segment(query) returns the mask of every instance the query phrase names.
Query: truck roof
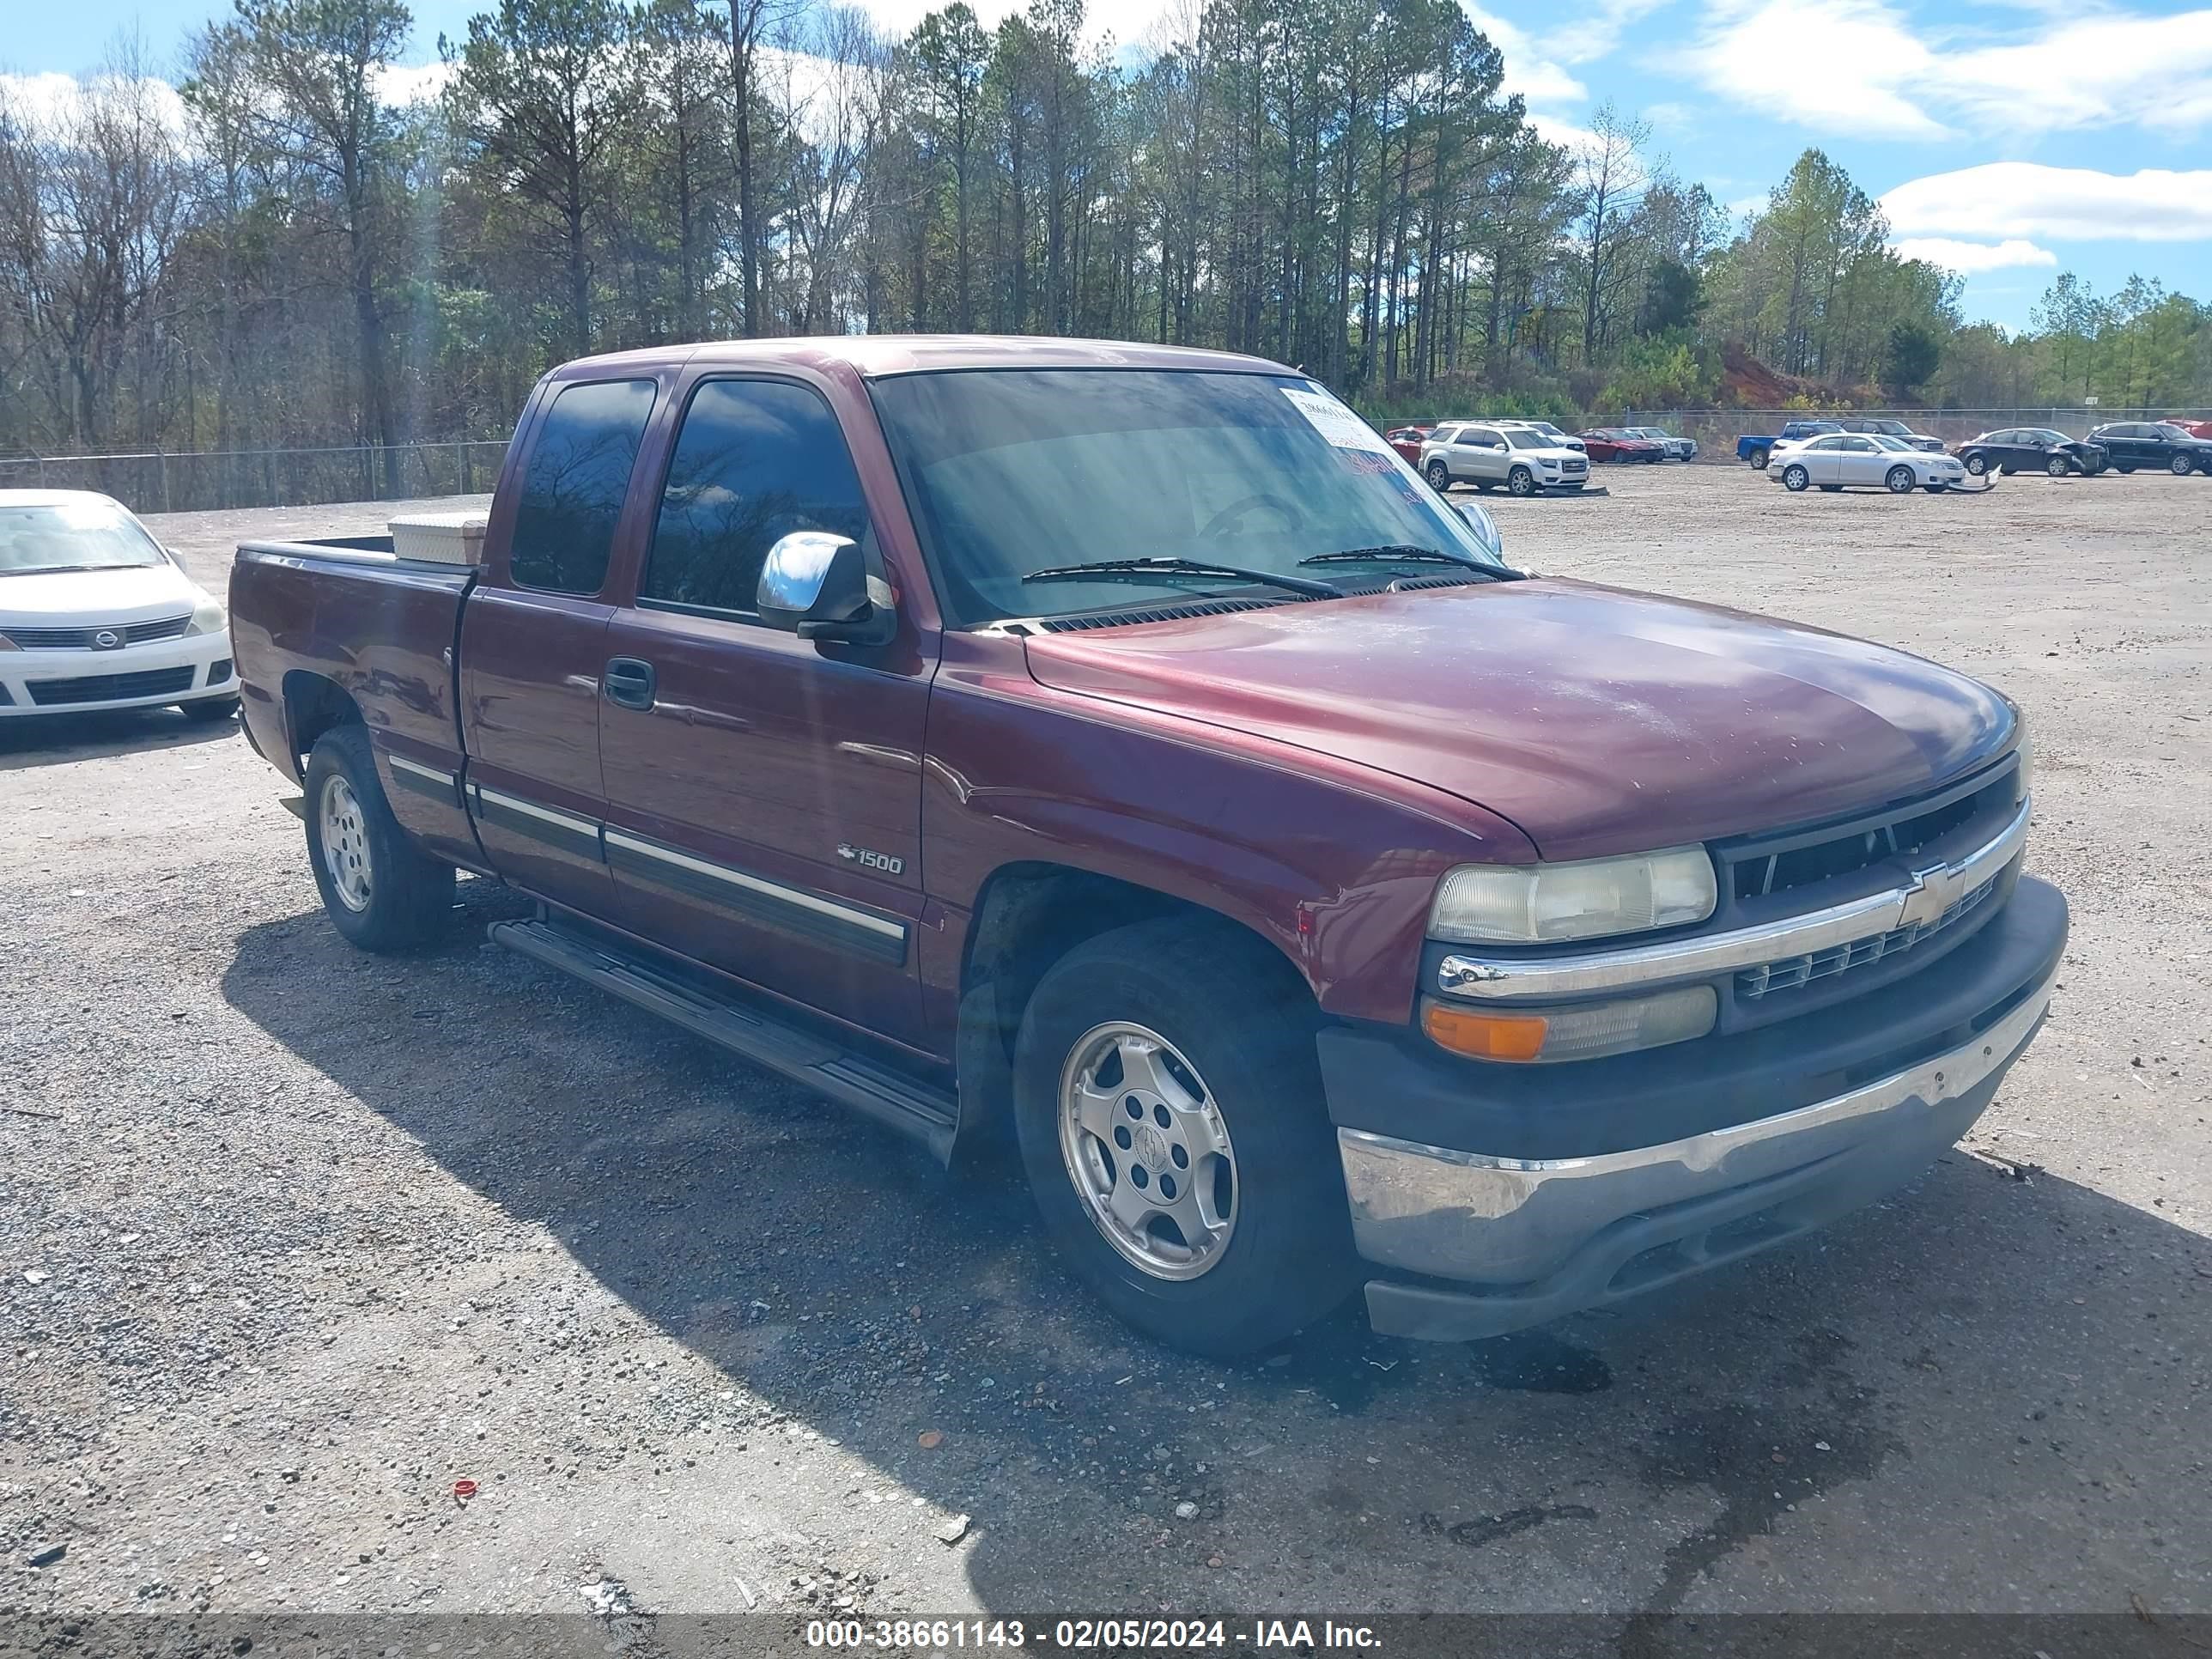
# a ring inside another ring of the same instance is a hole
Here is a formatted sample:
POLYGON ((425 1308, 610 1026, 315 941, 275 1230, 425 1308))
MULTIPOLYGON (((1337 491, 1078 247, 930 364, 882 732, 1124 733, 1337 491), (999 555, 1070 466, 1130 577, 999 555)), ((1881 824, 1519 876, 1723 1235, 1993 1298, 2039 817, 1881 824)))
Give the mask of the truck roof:
POLYGON ((714 341, 665 345, 595 356, 565 363, 553 372, 562 380, 591 376, 612 369, 658 369, 688 364, 738 367, 800 367, 818 370, 844 366, 866 379, 948 369, 1139 368, 1277 374, 1298 372, 1270 360, 1230 352, 1107 341, 972 334, 955 335, 854 335, 714 341))

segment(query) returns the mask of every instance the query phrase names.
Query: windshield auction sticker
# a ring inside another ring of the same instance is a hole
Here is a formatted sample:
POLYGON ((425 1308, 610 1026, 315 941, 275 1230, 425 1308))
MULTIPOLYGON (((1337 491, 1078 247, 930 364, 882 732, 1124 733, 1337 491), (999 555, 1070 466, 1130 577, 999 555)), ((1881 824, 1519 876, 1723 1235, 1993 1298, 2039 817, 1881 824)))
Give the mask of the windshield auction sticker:
POLYGON ((1278 388, 1329 444, 1340 448, 1389 455, 1393 453, 1381 435, 1344 404, 1327 394, 1291 387, 1278 388))

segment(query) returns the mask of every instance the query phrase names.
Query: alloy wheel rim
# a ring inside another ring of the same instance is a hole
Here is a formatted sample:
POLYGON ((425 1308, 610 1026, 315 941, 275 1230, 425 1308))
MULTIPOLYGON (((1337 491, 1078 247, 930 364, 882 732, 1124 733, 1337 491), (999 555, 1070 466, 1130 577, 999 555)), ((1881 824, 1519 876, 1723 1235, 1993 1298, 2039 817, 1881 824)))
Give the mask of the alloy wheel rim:
POLYGON ((1194 1066, 1158 1032, 1128 1021, 1112 1021, 1093 1027, 1075 1042, 1063 1066, 1060 1083, 1059 1138, 1066 1171, 1094 1225, 1118 1254, 1147 1276, 1179 1282, 1199 1278, 1219 1263, 1236 1228, 1240 1194, 1233 1147, 1218 1106, 1194 1066))
POLYGON ((323 859, 337 896, 348 910, 359 914, 368 907, 372 890, 372 866, 361 800, 348 780, 335 774, 325 780, 319 800, 319 830, 323 859))

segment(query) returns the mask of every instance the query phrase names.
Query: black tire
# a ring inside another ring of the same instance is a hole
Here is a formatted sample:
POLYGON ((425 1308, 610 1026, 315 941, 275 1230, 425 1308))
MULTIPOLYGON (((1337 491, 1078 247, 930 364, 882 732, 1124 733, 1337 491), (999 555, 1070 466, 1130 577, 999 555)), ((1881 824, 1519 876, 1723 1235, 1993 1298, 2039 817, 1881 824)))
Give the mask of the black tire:
POLYGON ((1893 494, 1909 494, 1916 486, 1917 481, 1912 468, 1902 464, 1892 467, 1885 476, 1887 488, 1893 494))
POLYGON ((2046 471, 2051 477, 2065 477, 2072 470, 2071 463, 2063 455, 2052 455, 2046 460, 2046 471))
POLYGON ((1531 470, 1522 465, 1515 465, 1509 472, 1506 485, 1509 494, 1521 497, 1532 496, 1536 491, 1536 481, 1531 470))
POLYGON ((1841 484, 1822 484, 1818 487, 1823 493, 1840 493, 1843 488, 1841 484))
POLYGON ((2014 475, 2016 469, 2014 465, 2007 464, 2001 464, 2000 468, 2001 475, 2004 477, 2011 477, 2014 475))
POLYGON ((1964 469, 1971 475, 1978 477, 1985 474, 1988 469, 1988 462, 1984 456, 1978 453, 1972 453, 1966 456, 1963 461, 1964 469))
POLYGON ((1786 489, 1795 492, 1802 492, 1809 483, 1809 472, 1802 464, 1791 464, 1785 467, 1782 474, 1782 481, 1786 489))
POLYGON ((237 714, 240 706, 240 699, 234 696, 185 702, 178 706, 186 719, 198 723, 211 724, 231 720, 237 714))
POLYGON ((1170 916, 1119 928, 1080 945, 1047 972, 1024 1012, 1012 1063, 1016 1126, 1024 1165, 1048 1234, 1065 1262, 1124 1321, 1161 1342, 1195 1353, 1227 1357, 1276 1344, 1337 1308, 1359 1281, 1336 1141, 1324 1104, 1314 1049, 1315 1010, 1304 987, 1283 959, 1260 941, 1207 917, 1170 916), (1140 1266, 1112 1241, 1081 1190, 1061 1141, 1061 1080, 1103 1024, 1142 1026, 1186 1059, 1226 1129, 1234 1169, 1232 1224, 1213 1263, 1191 1278, 1164 1278, 1140 1266))
POLYGON ((1452 482, 1447 465, 1440 459, 1432 459, 1425 469, 1425 476, 1432 488, 1441 494, 1449 489, 1452 482))
POLYGON ((1766 467, 1770 458, 1768 451, 1763 448, 1753 448, 1747 457, 1747 463, 1753 470, 1764 471, 1766 467))
POLYGON ((2136 469, 2132 464, 2116 464, 2116 470, 2124 476, 2131 475, 2136 469))
POLYGON ((332 729, 316 742, 305 774, 307 842, 311 868, 326 911, 340 934, 358 948, 376 952, 400 951, 420 945, 435 935, 450 917, 455 875, 453 867, 427 858, 412 844, 393 816, 376 772, 365 727, 349 724, 332 729), (358 906, 343 896, 325 854, 321 811, 334 781, 342 781, 352 797, 358 865, 366 878, 366 898, 358 906))
POLYGON ((1479 493, 1490 493, 1495 487, 1495 481, 1477 479, 1472 482, 1474 487, 1479 493))
POLYGON ((2170 459, 2169 470, 2175 477, 2185 477, 2196 469, 2194 460, 2188 453, 2177 453, 2170 459))
POLYGON ((1932 483, 1923 486, 1926 492, 1931 495, 1941 495, 1944 493, 1947 487, 1943 483, 1932 483))

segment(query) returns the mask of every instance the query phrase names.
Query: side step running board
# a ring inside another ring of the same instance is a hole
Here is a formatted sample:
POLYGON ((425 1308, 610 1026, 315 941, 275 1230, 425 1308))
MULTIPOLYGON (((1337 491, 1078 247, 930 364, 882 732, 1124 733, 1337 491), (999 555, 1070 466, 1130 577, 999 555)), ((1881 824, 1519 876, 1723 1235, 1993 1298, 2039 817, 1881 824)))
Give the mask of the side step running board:
POLYGON ((489 939, 679 1024, 694 1034, 838 1101, 925 1143, 941 1163, 950 1158, 958 1107, 954 1094, 908 1077, 757 1008, 718 997, 678 980, 647 960, 624 954, 559 927, 535 920, 490 923, 489 939))

